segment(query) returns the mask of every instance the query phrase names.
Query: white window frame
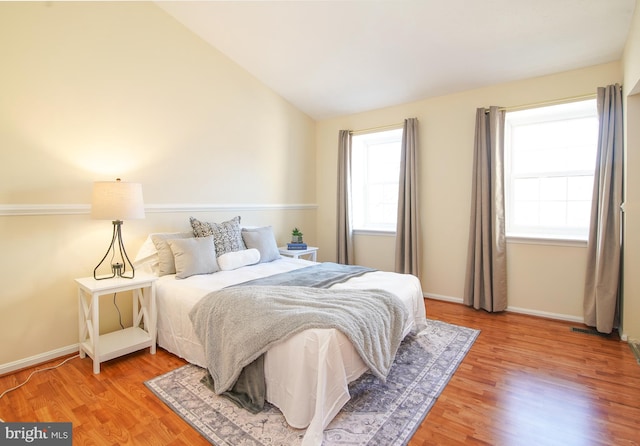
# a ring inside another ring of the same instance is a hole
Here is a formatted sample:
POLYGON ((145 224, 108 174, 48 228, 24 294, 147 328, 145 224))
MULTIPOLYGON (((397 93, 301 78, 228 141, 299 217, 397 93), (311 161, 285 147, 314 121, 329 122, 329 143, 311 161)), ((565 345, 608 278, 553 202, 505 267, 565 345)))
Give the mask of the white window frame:
POLYGON ((351 185, 351 203, 353 231, 359 234, 395 234, 397 219, 397 203, 400 168, 400 147, 402 139, 403 127, 363 133, 352 134, 351 185), (398 160, 395 181, 375 181, 368 168, 367 158, 376 153, 368 149, 376 146, 390 143, 397 144, 398 154, 398 160), (378 205, 387 207, 394 207, 393 214, 393 222, 384 223, 373 218, 374 213, 369 208, 370 196, 375 189, 372 184, 381 188, 393 188, 394 192, 386 195, 395 197, 395 203, 386 200, 378 205))
MULTIPOLYGON (((573 178, 590 176, 592 184, 595 167, 595 154, 597 143, 597 115, 595 99, 588 100, 543 107, 515 112, 507 112, 505 121, 505 189, 506 225, 506 234, 509 241, 536 240, 543 243, 585 243, 588 237, 589 221, 586 221, 586 226, 569 226, 569 224, 555 226, 539 224, 525 225, 519 225, 515 223, 515 210, 514 185, 516 180, 529 179, 539 179, 538 184, 541 188, 542 181, 557 178, 573 178), (546 171, 540 170, 523 173, 513 172, 513 158, 512 135, 513 127, 541 123, 587 118, 595 118, 595 137, 593 141, 593 152, 587 156, 593 158, 593 168, 573 168, 569 167, 565 170, 546 171)), ((566 197, 564 202, 566 206, 573 201, 566 197)), ((569 220, 568 216, 564 217, 569 220)))

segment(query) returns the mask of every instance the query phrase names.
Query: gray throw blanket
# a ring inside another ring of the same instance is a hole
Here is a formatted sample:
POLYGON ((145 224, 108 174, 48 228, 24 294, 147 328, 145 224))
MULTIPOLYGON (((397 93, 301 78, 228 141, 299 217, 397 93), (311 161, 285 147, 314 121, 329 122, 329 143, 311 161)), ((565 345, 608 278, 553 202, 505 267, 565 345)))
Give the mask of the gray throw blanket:
POLYGON ((234 285, 232 286, 252 286, 256 285, 267 286, 303 286, 319 288, 328 288, 335 284, 343 282, 351 278, 361 276, 366 273, 376 271, 375 269, 357 265, 351 265, 339 264, 330 262, 321 263, 298 269, 252 280, 234 285))
POLYGON ((303 330, 315 328, 334 328, 340 330, 352 343, 364 362, 375 375, 384 380, 389 371, 401 341, 406 315, 402 302, 393 294, 383 290, 334 290, 293 286, 243 286, 226 288, 209 294, 199 301, 189 313, 196 334, 204 347, 207 366, 212 378, 213 390, 218 394, 229 390, 237 380, 243 368, 258 358, 273 345, 303 330))

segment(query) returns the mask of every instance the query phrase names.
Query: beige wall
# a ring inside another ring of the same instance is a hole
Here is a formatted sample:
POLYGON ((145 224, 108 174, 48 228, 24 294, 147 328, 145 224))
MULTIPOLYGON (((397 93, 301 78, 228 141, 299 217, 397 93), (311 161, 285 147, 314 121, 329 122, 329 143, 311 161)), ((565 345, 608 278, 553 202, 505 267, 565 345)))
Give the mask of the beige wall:
MULTIPOLYGON (((318 162, 317 191, 319 210, 318 236, 323 260, 335 260, 335 217, 337 133, 339 129, 362 129, 398 123, 407 117, 417 117, 419 121, 419 160, 422 231, 422 285, 426 295, 460 302, 463 295, 468 234, 475 111, 477 107, 496 105, 508 107, 537 103, 586 94, 595 94, 596 87, 623 81, 620 63, 612 63, 559 74, 504 84, 319 122, 317 129, 318 162)), ((582 299, 585 263, 585 246, 564 246, 509 243, 508 251, 509 306, 510 310, 582 321, 582 299)), ((378 256, 383 245, 392 267, 393 245, 386 237, 378 243, 370 235, 365 242, 356 238, 357 263, 367 264, 378 256)))
MULTIPOLYGON (((0 374, 16 361, 67 352, 78 340, 77 298, 73 278, 90 275, 106 249, 111 235, 111 222, 91 220, 87 212, 93 181, 121 178, 142 183, 147 211, 146 220, 126 221, 123 228, 127 250, 133 256, 149 232, 188 229, 188 216, 217 221, 238 215, 249 225, 272 224, 280 242, 285 243, 294 224, 303 229, 308 242, 315 243, 315 123, 151 3, 38 2, 12 3, 0 2, 0 147, 2 160, 0 164, 0 281, 0 374)), ((115 309, 107 297, 101 304, 103 329, 116 326, 115 309)), ((118 297, 121 309, 127 314, 126 296, 118 297)))
POLYGON ((640 276, 637 272, 640 265, 640 128, 640 66, 640 0, 637 0, 631 29, 627 42, 623 58, 624 73, 625 117, 625 159, 625 220, 624 257, 625 270, 623 286, 623 331, 630 339, 640 343, 640 276))

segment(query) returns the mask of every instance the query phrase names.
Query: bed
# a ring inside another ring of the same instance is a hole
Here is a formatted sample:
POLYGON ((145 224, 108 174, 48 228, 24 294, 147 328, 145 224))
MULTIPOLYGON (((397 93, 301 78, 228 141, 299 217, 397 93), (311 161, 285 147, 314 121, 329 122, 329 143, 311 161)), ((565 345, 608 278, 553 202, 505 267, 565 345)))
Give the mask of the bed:
MULTIPOLYGON (((233 254, 234 264, 224 264, 225 257, 216 257, 220 267, 216 272, 201 274, 189 274, 180 280, 181 268, 175 244, 178 238, 181 244, 194 243, 191 233, 151 234, 137 255, 135 264, 140 268, 150 269, 160 276, 156 284, 157 310, 157 342, 159 346, 193 364, 206 368, 206 361, 203 346, 196 335, 189 314, 199 301, 214 291, 249 281, 301 269, 316 264, 306 260, 283 257, 273 252, 275 241, 270 227, 257 228, 267 235, 259 237, 262 247, 251 242, 252 228, 242 230, 245 245, 233 254), (158 258, 175 255, 176 274, 158 274, 158 258), (255 249, 268 261, 253 263, 255 259, 236 261, 255 249), (265 238, 272 253, 265 251, 265 238), (170 246, 168 252, 159 240, 170 246)), ((304 445, 317 445, 322 443, 322 432, 349 399, 348 384, 366 372, 368 368, 345 335, 336 329, 315 328, 300 332, 270 348, 264 356, 264 374, 266 385, 266 400, 281 410, 288 424, 294 428, 307 429, 303 441, 304 445)), ((415 276, 381 271, 373 271, 333 285, 329 289, 355 289, 366 290, 375 288, 391 292, 401 300, 407 315, 402 332, 402 338, 413 330, 421 330, 426 324, 424 301, 420 282, 415 276)), ((216 250, 225 249, 215 245, 216 250)))

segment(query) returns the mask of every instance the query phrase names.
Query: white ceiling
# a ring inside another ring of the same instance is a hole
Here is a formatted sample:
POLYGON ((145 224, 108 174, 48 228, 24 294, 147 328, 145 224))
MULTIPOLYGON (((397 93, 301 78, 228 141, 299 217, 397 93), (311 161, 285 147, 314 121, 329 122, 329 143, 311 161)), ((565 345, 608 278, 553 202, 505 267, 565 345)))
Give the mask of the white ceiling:
POLYGON ((325 119, 514 80, 534 77, 617 60, 621 58, 636 0, 326 0, 322 1, 159 1, 158 5, 291 103, 315 119, 325 119))

